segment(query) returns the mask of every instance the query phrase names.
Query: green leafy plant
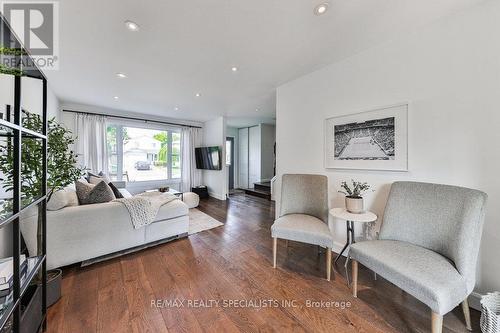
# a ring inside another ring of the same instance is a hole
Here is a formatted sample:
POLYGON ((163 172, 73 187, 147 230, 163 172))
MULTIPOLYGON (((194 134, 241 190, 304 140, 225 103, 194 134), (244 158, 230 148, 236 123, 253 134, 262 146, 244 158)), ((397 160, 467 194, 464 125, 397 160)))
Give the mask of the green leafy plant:
POLYGON ((167 159, 168 141, 168 136, 167 132, 161 132, 154 135, 153 138, 161 142, 161 147, 158 153, 158 161, 160 162, 164 162, 166 166, 167 159))
POLYGON ((10 63, 7 58, 18 57, 24 57, 28 55, 24 49, 16 48, 11 48, 0 45, 0 73, 5 74, 17 76, 22 76, 25 74, 24 71, 17 67, 10 67, 5 64, 10 63))
POLYGON ((0 54, 4 55, 19 56, 26 56, 27 54, 27 53, 24 49, 18 48, 11 48, 3 46, 0 45, 0 54))
MULTIPOLYGON (((69 147, 73 144, 75 140, 71 132, 62 126, 53 118, 48 121, 47 136, 47 201, 49 201, 53 194, 74 182, 82 176, 84 169, 76 166, 77 156, 69 147)), ((29 134, 23 134, 21 148, 21 167, 20 171, 21 181, 21 199, 24 206, 40 197, 42 192, 43 170, 42 164, 43 158, 43 147, 41 139, 29 134)), ((13 191, 14 185, 14 163, 12 142, 9 137, 7 140, 0 143, 0 168, 2 185, 6 191, 13 191)), ((42 133, 43 127, 43 121, 39 115, 23 111, 22 126, 37 133, 42 133)), ((42 205, 38 205, 38 244, 41 244, 41 229, 42 205)), ((37 254, 40 254, 40 247, 37 254)))
POLYGON ((370 185, 366 182, 358 182, 351 179, 352 184, 351 186, 345 181, 344 180, 341 184, 341 188, 345 189, 343 190, 345 191, 339 191, 337 192, 342 193, 344 194, 348 197, 355 198, 361 198, 364 193, 370 189, 370 185))

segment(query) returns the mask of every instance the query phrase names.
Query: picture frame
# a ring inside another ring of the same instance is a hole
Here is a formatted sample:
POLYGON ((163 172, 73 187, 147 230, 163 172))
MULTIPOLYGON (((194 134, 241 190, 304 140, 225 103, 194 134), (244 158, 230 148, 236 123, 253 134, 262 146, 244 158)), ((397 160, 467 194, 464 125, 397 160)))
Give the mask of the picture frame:
POLYGON ((372 110, 328 118, 325 121, 325 168, 342 169, 399 171, 408 171, 408 117, 409 103, 403 103, 377 108, 372 110))

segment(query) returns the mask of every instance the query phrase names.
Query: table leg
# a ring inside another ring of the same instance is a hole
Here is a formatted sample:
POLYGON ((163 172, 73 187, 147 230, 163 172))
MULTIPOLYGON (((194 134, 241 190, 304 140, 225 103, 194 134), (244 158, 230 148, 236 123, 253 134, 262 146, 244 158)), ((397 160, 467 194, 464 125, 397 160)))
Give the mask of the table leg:
POLYGON ((352 221, 348 221, 348 242, 349 248, 346 257, 346 259, 344 267, 345 267, 347 284, 349 287, 350 283, 349 272, 347 266, 348 266, 349 258, 349 253, 350 245, 354 243, 355 243, 354 232, 354 222, 352 221))
POLYGON ((349 227, 349 221, 346 221, 346 230, 347 238, 346 243, 339 254, 337 256, 334 262, 335 266, 336 265, 338 260, 340 259, 342 255, 345 251, 349 245, 350 243, 349 236, 350 238, 349 227))

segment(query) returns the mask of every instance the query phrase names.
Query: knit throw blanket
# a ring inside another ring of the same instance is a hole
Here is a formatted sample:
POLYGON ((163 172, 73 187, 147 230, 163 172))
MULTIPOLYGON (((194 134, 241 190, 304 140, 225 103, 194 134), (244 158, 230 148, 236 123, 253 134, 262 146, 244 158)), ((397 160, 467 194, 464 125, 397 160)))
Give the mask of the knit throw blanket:
POLYGON ((129 198, 116 199, 112 201, 121 202, 128 210, 130 214, 132 223, 134 228, 137 229, 150 224, 154 221, 161 206, 175 200, 179 200, 179 198, 173 194, 156 192, 145 192, 129 198))

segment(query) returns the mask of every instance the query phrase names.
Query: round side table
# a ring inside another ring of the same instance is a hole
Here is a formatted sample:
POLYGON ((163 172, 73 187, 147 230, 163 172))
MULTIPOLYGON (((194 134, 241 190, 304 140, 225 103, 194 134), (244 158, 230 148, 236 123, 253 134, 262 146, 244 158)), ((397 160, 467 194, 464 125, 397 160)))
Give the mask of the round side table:
MULTIPOLYGON (((373 222, 377 220, 377 215, 370 211, 366 211, 362 213, 356 214, 348 212, 345 208, 332 208, 329 212, 333 217, 347 221, 346 222, 347 236, 347 240, 345 245, 341 251, 337 256, 334 262, 335 265, 342 255, 351 244, 355 243, 354 222, 363 223, 369 223, 373 222)), ((347 258, 344 266, 346 271, 346 277, 348 285, 350 284, 349 280, 349 276, 347 268, 349 258, 347 253, 347 258)))

